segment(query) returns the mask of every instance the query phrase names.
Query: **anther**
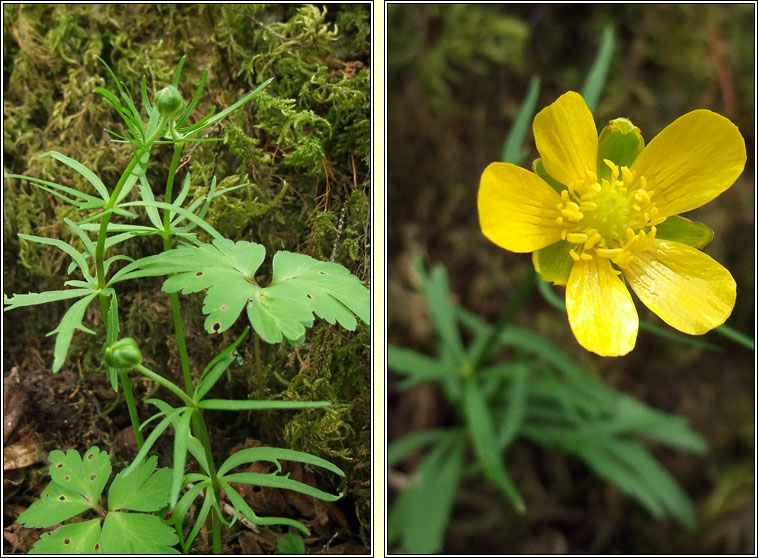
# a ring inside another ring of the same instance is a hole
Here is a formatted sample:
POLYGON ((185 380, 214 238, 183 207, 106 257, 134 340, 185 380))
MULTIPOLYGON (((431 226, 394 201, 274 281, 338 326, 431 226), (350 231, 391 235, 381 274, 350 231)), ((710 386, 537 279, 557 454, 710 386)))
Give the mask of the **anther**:
POLYGON ((598 233, 596 232, 585 241, 584 248, 585 250, 589 250, 593 248, 601 239, 602 241, 602 236, 598 233))
POLYGON ((598 248, 594 250, 598 256, 610 259, 612 259, 616 257, 624 252, 624 250, 620 248, 598 248))
POLYGON ((598 209, 598 207, 597 203, 588 201, 582 201, 579 205, 580 210, 587 212, 594 211, 598 209))
MULTIPOLYGON (((628 167, 624 166, 621 169, 622 178, 625 183, 629 185, 631 185, 633 181, 634 176, 631 172, 628 167)), ((641 180, 644 180, 644 177, 642 177, 641 180)), ((642 187, 644 188, 644 182, 642 187)))
POLYGON ((568 233, 565 238, 569 242, 575 244, 582 244, 588 240, 588 236, 583 233, 568 233))

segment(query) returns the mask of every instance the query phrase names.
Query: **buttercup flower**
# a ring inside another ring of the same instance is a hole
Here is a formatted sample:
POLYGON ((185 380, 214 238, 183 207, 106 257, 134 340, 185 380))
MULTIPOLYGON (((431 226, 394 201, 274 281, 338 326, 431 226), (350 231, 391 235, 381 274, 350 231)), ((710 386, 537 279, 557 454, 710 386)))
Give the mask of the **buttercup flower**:
POLYGON ((593 116, 580 94, 570 91, 537 114, 532 125, 539 158, 535 161, 532 172, 509 163, 491 163, 482 174, 478 197, 481 232, 500 247, 517 253, 531 252, 536 271, 547 281, 566 286, 566 304, 570 327, 581 346, 602 356, 621 356, 634 349, 639 321, 627 284, 644 304, 669 325, 685 333, 700 335, 724 323, 733 310, 737 287, 729 271, 700 250, 713 238, 707 226, 677 216, 707 203, 729 188, 742 172, 746 161, 745 143, 737 127, 726 118, 708 110, 694 110, 672 122, 645 147, 640 131, 626 118, 615 119, 598 135, 593 116))

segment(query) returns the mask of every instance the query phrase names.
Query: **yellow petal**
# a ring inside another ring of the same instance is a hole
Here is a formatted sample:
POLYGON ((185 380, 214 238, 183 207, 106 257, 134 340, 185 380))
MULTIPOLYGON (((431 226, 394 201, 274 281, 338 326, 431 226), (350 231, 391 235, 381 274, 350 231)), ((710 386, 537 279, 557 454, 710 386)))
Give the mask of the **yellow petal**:
POLYGON ((579 343, 586 349, 602 356, 622 356, 631 351, 635 345, 639 322, 637 312, 628 290, 621 279, 613 273, 609 260, 596 257, 589 261, 581 260, 574 264, 569 277, 566 293, 566 306, 571 328, 579 343))
POLYGON ((746 161, 745 142, 737 127, 727 118, 707 110, 695 110, 680 117, 664 129, 643 149, 631 168, 635 176, 644 176, 647 182, 647 189, 654 191, 651 199, 659 209, 658 217, 665 217, 692 210, 710 201, 730 187, 742 172, 746 161))
POLYGON ((561 226, 555 221, 559 214, 555 206, 561 202, 560 196, 546 183, 535 174, 509 163, 491 163, 482 174, 478 196, 478 207, 480 223, 483 234, 498 246, 514 252, 530 252, 546 247, 560 240, 561 226))
POLYGON ((572 90, 559 97, 555 102, 541 110, 534 118, 533 129, 536 146, 546 170, 554 179, 563 184, 567 185, 576 180, 584 180, 588 171, 597 173, 598 135, 593 116, 581 95, 572 90))
POLYGON ((652 251, 637 254, 642 263, 638 265, 633 263, 624 271, 624 275, 640 300, 666 323, 685 333, 700 335, 724 323, 731 313, 736 299, 736 284, 729 271, 705 253, 681 243, 664 240, 655 240, 652 251))

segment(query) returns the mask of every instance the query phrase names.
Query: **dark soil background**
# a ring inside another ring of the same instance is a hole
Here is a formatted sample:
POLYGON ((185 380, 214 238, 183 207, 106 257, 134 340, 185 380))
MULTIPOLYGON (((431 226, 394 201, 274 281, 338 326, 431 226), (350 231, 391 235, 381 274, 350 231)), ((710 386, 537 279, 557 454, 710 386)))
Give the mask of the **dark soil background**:
MULTIPOLYGON (((187 56, 179 87, 188 102, 207 67, 208 81, 192 122, 216 108, 218 113, 265 80, 275 78, 264 93, 222 122, 213 133, 224 141, 201 145, 177 176, 178 184, 192 171, 189 199, 206 193, 214 173, 220 189, 249 181, 250 185, 213 202, 206 219, 227 238, 265 244, 269 259, 278 250, 296 251, 342 264, 370 286, 370 5, 132 4, 3 5, 4 171, 82 187, 80 176, 38 153, 55 150, 86 164, 112 188, 131 156, 128 146, 113 143, 104 128, 123 133, 123 124, 94 87, 116 88, 96 56, 103 58, 139 103, 139 83, 145 74, 150 95, 170 82, 181 55, 187 56)), ((303 522, 312 532, 305 540, 309 553, 367 554, 370 547, 370 327, 362 322, 353 333, 318 319, 299 348, 261 343, 265 396, 276 399, 333 401, 332 407, 304 412, 205 413, 215 455, 219 461, 238 449, 260 445, 292 448, 326 458, 347 472, 344 480, 310 467, 290 469, 291 475, 323 490, 346 495, 333 504, 265 488, 245 495, 259 516, 288 516, 303 522)), ((4 553, 27 553, 42 531, 22 528, 14 522, 48 483, 46 457, 51 450, 74 448, 82 453, 94 444, 110 453, 115 472, 130 462, 136 450, 123 396, 112 391, 102 364, 102 338, 76 332, 63 370, 52 375, 54 338, 44 336, 55 327, 69 304, 62 302, 8 312, 3 317, 4 427, 4 553)), ((17 233, 62 238, 77 245, 62 220, 86 217, 26 182, 5 179, 3 194, 3 290, 7 294, 63 289, 69 260, 54 249, 18 240, 17 233)), ((182 383, 167 295, 160 291, 160 279, 125 283, 119 299, 122 335, 137 338, 148 366, 182 383)), ((198 372, 243 331, 245 318, 219 337, 204 333, 201 294, 180 298, 192 369, 198 372)), ((213 390, 216 398, 256 398, 259 391, 251 336, 240 347, 243 364, 233 365, 213 390)), ((286 528, 250 528, 239 523, 222 534, 225 554, 272 553, 286 528)), ((161 198, 171 153, 160 145, 153 150, 148 175, 157 198, 161 198)), ((160 249, 161 241, 153 236, 124 245, 125 254, 139 258, 160 249)), ((138 402, 159 393, 155 384, 138 377, 133 384, 138 402)), ((166 435, 155 448, 162 464, 171 464, 172 438, 166 435)), ((101 335, 104 329, 94 305, 83 322, 101 335)), ((202 533, 192 550, 207 553, 209 541, 202 533)), ((147 404, 138 406, 142 420, 156 412, 147 404)))
MULTIPOLYGON (((480 175, 488 163, 499 160, 504 141, 534 74, 542 79, 537 111, 568 90, 579 90, 594 59, 604 25, 614 25, 616 46, 607 82, 595 114, 599 126, 618 115, 630 118, 648 141, 677 117, 695 108, 709 108, 731 119, 742 130, 749 157, 742 177, 718 199, 686 216, 710 225, 716 237, 705 251, 729 269, 737 281, 737 304, 727 324, 752 338, 755 318, 754 5, 524 5, 390 5, 387 12, 388 336, 389 343, 432 354, 436 340, 421 295, 416 292, 410 257, 420 251, 427 265, 441 261, 448 269, 452 291, 462 305, 494 322, 531 263, 530 256, 508 253, 488 241, 479 230, 475 203, 480 175)), ((507 468, 526 500, 527 514, 518 517, 496 488, 471 480, 460 488, 444 547, 445 554, 594 553, 603 554, 754 553, 755 354, 713 332, 703 338, 722 347, 720 353, 685 347, 641 330, 634 352, 621 359, 603 359, 581 349, 572 336, 565 316, 551 307, 534 291, 516 316, 516 323, 538 331, 567 352, 588 371, 617 389, 661 410, 684 415, 710 445, 702 458, 654 447, 653 452, 685 489, 697 506, 700 526, 689 534, 670 521, 656 521, 641 507, 598 478, 579 461, 521 440, 508 451, 507 468)), ((439 393, 427 386, 399 392, 389 374, 387 431, 390 440, 416 430, 445 425, 451 415, 439 393)), ((666 326, 638 302, 640 318, 666 326)), ((524 145, 531 160, 537 156, 530 130, 524 145)))

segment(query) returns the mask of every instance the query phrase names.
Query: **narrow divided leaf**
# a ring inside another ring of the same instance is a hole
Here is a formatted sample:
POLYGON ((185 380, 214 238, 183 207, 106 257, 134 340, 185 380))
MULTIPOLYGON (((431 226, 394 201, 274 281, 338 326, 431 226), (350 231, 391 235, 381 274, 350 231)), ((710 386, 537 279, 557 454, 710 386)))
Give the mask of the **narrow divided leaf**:
POLYGON ((415 554, 434 554, 439 552, 443 546, 444 537, 463 470, 466 444, 447 439, 437 444, 414 471, 410 484, 398 497, 388 517, 388 540, 401 540, 403 552, 415 554))
POLYGON ((92 293, 92 289, 88 288, 78 288, 76 289, 69 289, 50 291, 39 293, 17 294, 10 297, 4 294, 4 310, 11 310, 15 308, 46 303, 50 302, 74 298, 78 298, 92 293))
POLYGON ((77 172, 90 183, 105 201, 109 201, 110 195, 106 187, 100 178, 91 170, 81 163, 62 154, 56 151, 52 151, 39 155, 40 158, 50 156, 68 166, 77 172))
POLYGON ((286 460, 299 462, 322 467, 339 475, 344 477, 344 472, 339 468, 328 461, 313 455, 302 452, 282 448, 264 447, 256 447, 254 448, 249 448, 236 452, 227 459, 218 469, 218 475, 223 475, 235 467, 245 463, 250 463, 258 461, 266 461, 274 463, 280 470, 279 460, 286 460))
POLYGON ((516 510, 522 513, 525 509, 525 505, 523 500, 508 474, 503 463, 495 435, 492 418, 489 414, 488 408, 474 377, 470 375, 466 382, 464 392, 464 411, 469 431, 478 457, 486 476, 493 482, 498 485, 511 502, 516 510))
POLYGON ((184 475, 188 446, 188 440, 190 429, 190 422, 193 411, 192 409, 186 409, 180 416, 174 425, 175 430, 174 443, 172 482, 170 488, 170 493, 169 504, 171 508, 175 507, 181 490, 183 486, 184 475))
POLYGON ((274 474, 248 473, 234 473, 223 476, 226 482, 230 482, 285 489, 291 490, 327 501, 335 501, 341 498, 342 494, 333 495, 301 482, 288 478, 288 476, 282 476, 274 474))
POLYGON ((309 530, 301 523, 293 519, 281 517, 258 517, 242 496, 238 492, 222 479, 219 479, 219 483, 237 512, 241 512, 246 518, 255 524, 260 525, 288 525, 297 528, 305 534, 310 535, 309 530))
POLYGON ((64 363, 75 330, 78 329, 84 332, 95 335, 95 332, 84 326, 82 320, 87 307, 97 295, 97 293, 91 293, 75 303, 70 307, 61 320, 58 326, 47 335, 57 334, 54 352, 54 360, 52 368, 53 373, 58 372, 64 363))

